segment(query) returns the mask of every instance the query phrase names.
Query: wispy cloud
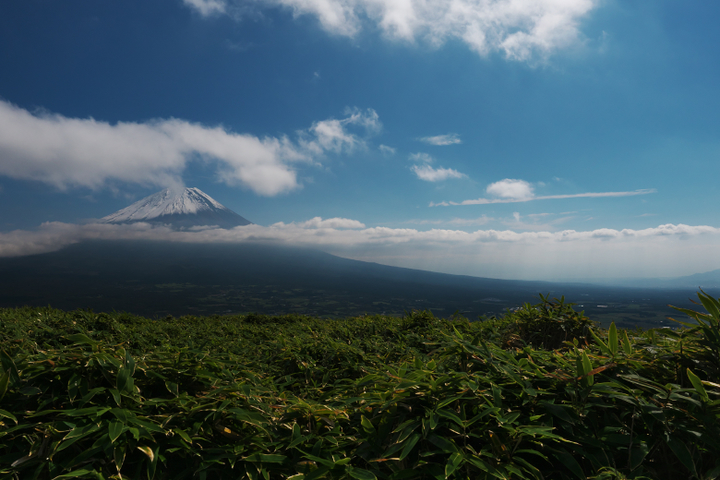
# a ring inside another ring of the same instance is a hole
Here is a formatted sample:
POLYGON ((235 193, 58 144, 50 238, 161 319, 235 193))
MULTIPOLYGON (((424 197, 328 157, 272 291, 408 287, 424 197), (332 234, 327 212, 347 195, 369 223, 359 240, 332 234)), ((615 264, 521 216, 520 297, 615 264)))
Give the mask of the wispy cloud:
POLYGON ((394 155, 396 153, 396 149, 392 147, 382 144, 378 146, 378 148, 383 155, 390 156, 394 155))
POLYGON ((612 229, 548 231, 479 230, 471 232, 436 228, 426 231, 407 228, 367 227, 357 220, 340 218, 326 219, 317 217, 305 222, 277 223, 270 226, 250 225, 228 230, 211 228, 194 231, 177 231, 142 223, 129 225, 45 223, 35 231, 16 231, 0 234, 0 257, 10 257, 54 251, 68 245, 86 240, 112 239, 173 241, 197 243, 232 243, 265 241, 314 247, 342 256, 407 267, 502 278, 534 278, 538 279, 569 278, 575 274, 586 278, 589 271, 597 277, 648 276, 668 276, 694 273, 720 267, 716 253, 720 245, 720 227, 667 224, 645 229, 612 229))
POLYGON ((422 137, 418 138, 418 140, 431 145, 444 146, 463 143, 462 142, 459 135, 455 133, 450 133, 450 134, 422 137))
POLYGON ((182 0, 185 4, 193 8, 203 16, 208 16, 226 13, 228 2, 225 0, 182 0))
POLYGON ((433 163, 434 160, 432 156, 426 153, 422 152, 416 152, 418 153, 413 153, 408 156, 409 160, 416 163, 421 163, 428 164, 433 163))
POLYGON ((457 171, 458 170, 443 168, 441 167, 436 169, 429 165, 413 165, 411 169, 419 179, 426 181, 433 182, 443 181, 449 179, 456 179, 465 178, 466 175, 457 171))
POLYGON ((632 191, 602 192, 593 192, 574 194, 551 195, 535 196, 532 185, 526 181, 514 179, 506 179, 489 185, 486 190, 487 193, 497 198, 482 198, 460 201, 462 202, 445 201, 437 203, 431 201, 429 206, 446 206, 477 205, 507 203, 517 203, 541 200, 584 198, 623 197, 630 196, 645 195, 657 192, 655 189, 640 189, 632 191))
POLYGON ((69 118, 58 114, 34 113, 0 100, 0 174, 17 179, 36 180, 64 189, 79 186, 98 189, 113 181, 150 185, 169 186, 180 184, 183 171, 191 161, 199 159, 217 162, 216 174, 219 181, 248 188, 260 195, 272 196, 299 188, 296 169, 299 163, 319 163, 327 153, 348 153, 364 145, 364 136, 380 131, 381 124, 375 110, 349 109, 344 118, 319 121, 306 130, 299 132, 296 142, 286 136, 261 138, 251 134, 235 133, 221 126, 207 126, 178 119, 159 119, 142 123, 120 122, 113 124, 92 119, 69 118), (352 132, 359 129, 361 134, 352 132))
MULTIPOLYGON (((294 16, 308 15, 317 18, 321 27, 332 34, 353 37, 359 34, 367 24, 380 30, 386 38, 410 42, 420 39, 433 46, 438 46, 458 38, 471 49, 481 55, 499 52, 509 59, 523 61, 546 57, 557 51, 577 44, 583 37, 580 31, 580 22, 600 4, 599 0, 489 0, 485 1, 469 0, 345 0, 257 0, 251 4, 259 9, 280 7, 290 10, 294 16)), ((211 16, 248 8, 246 0, 184 0, 185 4, 204 16, 211 16)))

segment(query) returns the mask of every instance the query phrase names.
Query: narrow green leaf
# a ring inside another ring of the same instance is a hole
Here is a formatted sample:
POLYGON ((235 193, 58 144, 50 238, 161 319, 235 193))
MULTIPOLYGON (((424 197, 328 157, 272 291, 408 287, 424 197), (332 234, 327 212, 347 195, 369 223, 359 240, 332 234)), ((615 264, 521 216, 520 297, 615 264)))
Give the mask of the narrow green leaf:
POLYGON ((9 369, 6 371, 1 373, 0 376, 0 401, 3 398, 8 388, 8 386, 10 378, 10 371, 9 369))
POLYGON ((121 406, 121 397, 120 393, 117 389, 113 388, 109 389, 109 391, 111 394, 117 406, 121 406))
POLYGON ((74 478, 91 475, 96 475, 96 472, 93 470, 82 469, 78 470, 74 470, 74 471, 57 476, 52 479, 53 480, 65 478, 74 478))
POLYGON ((136 448, 142 452, 148 457, 150 461, 154 460, 155 455, 153 451, 150 447, 146 446, 137 446, 136 448))
POLYGON ((431 435, 428 437, 428 441, 429 441, 438 447, 446 453, 457 452, 458 450, 456 445, 450 441, 442 437, 435 435, 431 435))
POLYGON ((361 415, 361 425, 364 431, 369 434, 373 434, 376 433, 376 430, 372 423, 363 415, 361 415))
POLYGON ((582 480, 586 480, 587 478, 582 468, 575 458, 571 454, 562 448, 561 450, 558 450, 556 455, 559 460, 558 464, 566 466, 572 473, 582 480))
POLYGON ((153 479, 155 474, 157 465, 159 458, 158 452, 160 451, 158 446, 153 452, 153 454, 146 466, 147 478, 151 480, 153 479))
POLYGON ((11 413, 7 411, 0 409, 0 418, 7 418, 13 420, 17 425, 17 418, 11 413))
POLYGON ((456 413, 448 409, 441 409, 437 410, 437 414, 442 417, 446 418, 453 421, 455 423, 460 427, 464 427, 464 423, 456 413))
POLYGON ((594 379, 594 375, 588 375, 589 372, 592 371, 592 365, 590 360, 585 351, 583 351, 582 358, 582 362, 583 374, 585 377, 582 381, 588 386, 592 386, 594 379))
POLYGON ((622 340, 623 349, 626 355, 631 355, 633 350, 632 345, 628 337, 628 336, 626 329, 623 333, 623 342, 622 340))
POLYGON ((124 425, 118 421, 111 421, 108 425, 108 432, 111 442, 114 443, 116 439, 120 436, 124 429, 124 425))
POLYGON ((116 445, 113 451, 113 458, 115 462, 116 468, 118 472, 121 470, 125 460, 127 449, 127 444, 119 444, 121 445, 116 445))
POLYGON ((271 463, 283 463, 287 458, 286 456, 277 454, 267 454, 255 453, 243 459, 246 461, 252 462, 271 463))
POLYGON ((614 322, 612 322, 609 328, 608 333, 608 347, 613 357, 616 356, 618 349, 618 339, 616 326, 614 322))
POLYGON ((608 347, 599 337, 593 330, 594 329, 589 329, 591 335, 600 349, 605 353, 609 355, 611 355, 610 349, 608 347))
POLYGON ((84 334, 79 333, 77 334, 73 334, 65 337, 76 344, 85 344, 89 345, 94 346, 99 344, 99 342, 93 340, 84 334))
POLYGON ((716 321, 720 321, 720 302, 714 298, 708 295, 702 293, 698 293, 698 296, 707 312, 713 316, 716 321))
POLYGON ((459 453, 453 453, 449 458, 447 463, 445 467, 445 476, 450 477, 453 473, 463 462, 463 455, 459 453))
POLYGON ((183 430, 179 428, 176 428, 172 430, 172 431, 177 434, 186 442, 190 444, 193 444, 192 440, 188 434, 183 430))
POLYGON ((687 369, 687 375, 692 384, 697 392, 703 400, 708 401, 709 399, 708 395, 702 383, 701 379, 694 374, 688 367, 687 369))
POLYGON ((670 438, 666 440, 666 443, 677 457, 682 463, 693 475, 697 476, 696 468, 690 452, 685 443, 675 438, 670 438))
POLYGON ((410 453, 413 449, 421 437, 421 435, 416 433, 409 437, 407 441, 404 442, 404 446, 399 458, 401 460, 405 459, 410 453))
POLYGON ((0 349, 0 362, 2 365, 2 369, 9 373, 11 379, 14 385, 20 382, 18 369, 13 360, 4 350, 5 349, 0 349))
POLYGON ((377 480, 377 477, 371 472, 367 470, 355 467, 348 466, 346 470, 349 475, 353 478, 360 480, 377 480))

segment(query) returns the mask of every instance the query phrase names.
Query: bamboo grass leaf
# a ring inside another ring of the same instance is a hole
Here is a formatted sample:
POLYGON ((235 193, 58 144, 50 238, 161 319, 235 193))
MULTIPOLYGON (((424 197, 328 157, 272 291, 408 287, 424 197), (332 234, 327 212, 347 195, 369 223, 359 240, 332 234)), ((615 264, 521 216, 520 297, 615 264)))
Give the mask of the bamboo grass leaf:
POLYGON ((91 475, 97 477, 97 472, 93 470, 83 469, 78 469, 80 470, 75 470, 55 477, 54 476, 52 480, 67 478, 87 477, 91 475))
POLYGON ((421 435, 416 433, 409 437, 405 442, 401 453, 398 460, 404 460, 411 452, 420 439, 421 435))
POLYGON ((455 471, 463 462, 463 455, 460 453, 454 453, 448 458, 448 462, 445 466, 445 476, 450 477, 455 471))
POLYGON ((346 470, 349 475, 354 478, 358 480, 377 480, 377 477, 370 471, 363 469, 355 467, 348 466, 346 470))
POLYGON ((614 322, 612 322, 608 330, 608 348, 612 356, 615 357, 617 353, 618 349, 618 339, 616 326, 614 322))
POLYGON ((700 378, 695 375, 688 367, 686 371, 688 377, 699 396, 705 401, 710 401, 707 393, 700 378))
POLYGON ((603 353, 610 355, 612 355, 612 353, 607 344, 601 340, 599 336, 595 333, 593 329, 589 329, 589 331, 595 342, 603 353))
POLYGON ((696 467, 691 454, 686 444, 679 440, 675 438, 667 438, 666 443, 676 456, 692 475, 697 476, 697 472, 696 467))
POLYGON ((622 342, 624 353, 627 355, 631 355, 633 351, 632 345, 628 337, 628 336, 626 329, 623 333, 623 338, 622 342))
POLYGON ((7 391, 10 378, 10 370, 7 370, 7 371, 0 373, 0 400, 2 400, 4 396, 7 391))

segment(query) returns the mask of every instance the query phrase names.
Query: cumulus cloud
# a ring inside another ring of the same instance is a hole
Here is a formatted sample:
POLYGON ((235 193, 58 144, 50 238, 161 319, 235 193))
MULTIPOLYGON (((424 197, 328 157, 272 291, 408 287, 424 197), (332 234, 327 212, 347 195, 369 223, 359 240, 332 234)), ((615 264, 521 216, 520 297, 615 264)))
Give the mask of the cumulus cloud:
POLYGON ((433 136, 423 137, 418 138, 419 141, 433 145, 440 146, 444 146, 463 143, 462 142, 458 134, 454 133, 449 134, 433 136))
POLYGON ((461 201, 461 202, 448 201, 438 202, 430 202, 429 206, 444 206, 475 205, 505 203, 514 203, 541 200, 580 198, 592 198, 621 197, 643 195, 655 193, 656 189, 640 189, 632 191, 606 192, 591 192, 575 194, 550 195, 540 196, 535 195, 531 184, 525 181, 516 179, 505 179, 491 184, 487 188, 485 192, 497 198, 481 198, 461 201))
MULTIPOLYGON (((332 34, 354 37, 367 26, 379 29, 387 38, 410 42, 420 39, 438 47, 448 41, 458 39, 480 55, 499 52, 509 59, 526 61, 536 57, 546 57, 556 51, 573 45, 583 38, 579 23, 599 4, 599 0, 405 0, 256 0, 252 3, 259 9, 277 7, 289 10, 296 16, 308 15, 316 18, 323 29, 332 34)), ((229 11, 234 7, 247 6, 246 0, 184 0, 185 4, 206 16, 229 11)))
POLYGON ((376 132, 382 127, 374 110, 348 110, 346 118, 318 121, 306 131, 298 132, 299 140, 293 141, 287 137, 260 137, 232 132, 221 126, 210 127, 177 119, 155 120, 143 123, 127 122, 110 123, 91 119, 77 119, 49 113, 34 113, 0 100, 0 174, 11 178, 42 181, 62 189, 79 186, 97 189, 112 181, 169 186, 180 185, 182 173, 190 161, 197 158, 217 162, 218 181, 248 188, 261 195, 272 196, 298 188, 296 168, 297 162, 316 163, 324 154, 348 152, 364 144, 363 137, 351 132, 350 128, 360 128, 367 134, 376 132))
POLYGON ((410 168, 417 176, 421 180, 432 182, 436 182, 454 178, 457 179, 466 177, 466 175, 457 171, 458 170, 443 168, 441 167, 436 169, 429 165, 414 165, 410 168))
POLYGON ((527 181, 512 179, 505 179, 491 184, 487 187, 486 192, 491 195, 504 199, 521 200, 529 199, 534 196, 532 187, 527 181))
POLYGON ((200 243, 232 243, 264 241, 314 247, 342 256, 399 266, 499 278, 566 279, 576 276, 616 277, 661 276, 683 275, 720 267, 716 253, 720 243, 720 227, 667 224, 645 229, 612 229, 516 232, 511 230, 479 230, 472 232, 436 228, 425 231, 409 228, 367 227, 358 221, 344 218, 324 219, 318 217, 304 222, 278 223, 270 226, 250 225, 227 230, 214 228, 195 231, 173 231, 168 228, 141 223, 127 225, 46 223, 35 231, 16 231, 0 234, 0 257, 7 257, 50 252, 79 241, 100 239, 155 240, 200 243))

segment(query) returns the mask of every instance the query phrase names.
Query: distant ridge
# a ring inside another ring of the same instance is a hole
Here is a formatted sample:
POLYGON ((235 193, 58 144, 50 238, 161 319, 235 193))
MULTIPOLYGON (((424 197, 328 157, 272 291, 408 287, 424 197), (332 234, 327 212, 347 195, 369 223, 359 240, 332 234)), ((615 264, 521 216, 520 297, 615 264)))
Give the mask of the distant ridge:
POLYGON ((168 225, 178 228, 186 228, 200 226, 218 226, 222 228, 232 228, 251 224, 251 222, 221 204, 199 189, 194 187, 179 190, 165 189, 136 202, 129 206, 101 219, 105 223, 121 224, 143 222, 168 225))

